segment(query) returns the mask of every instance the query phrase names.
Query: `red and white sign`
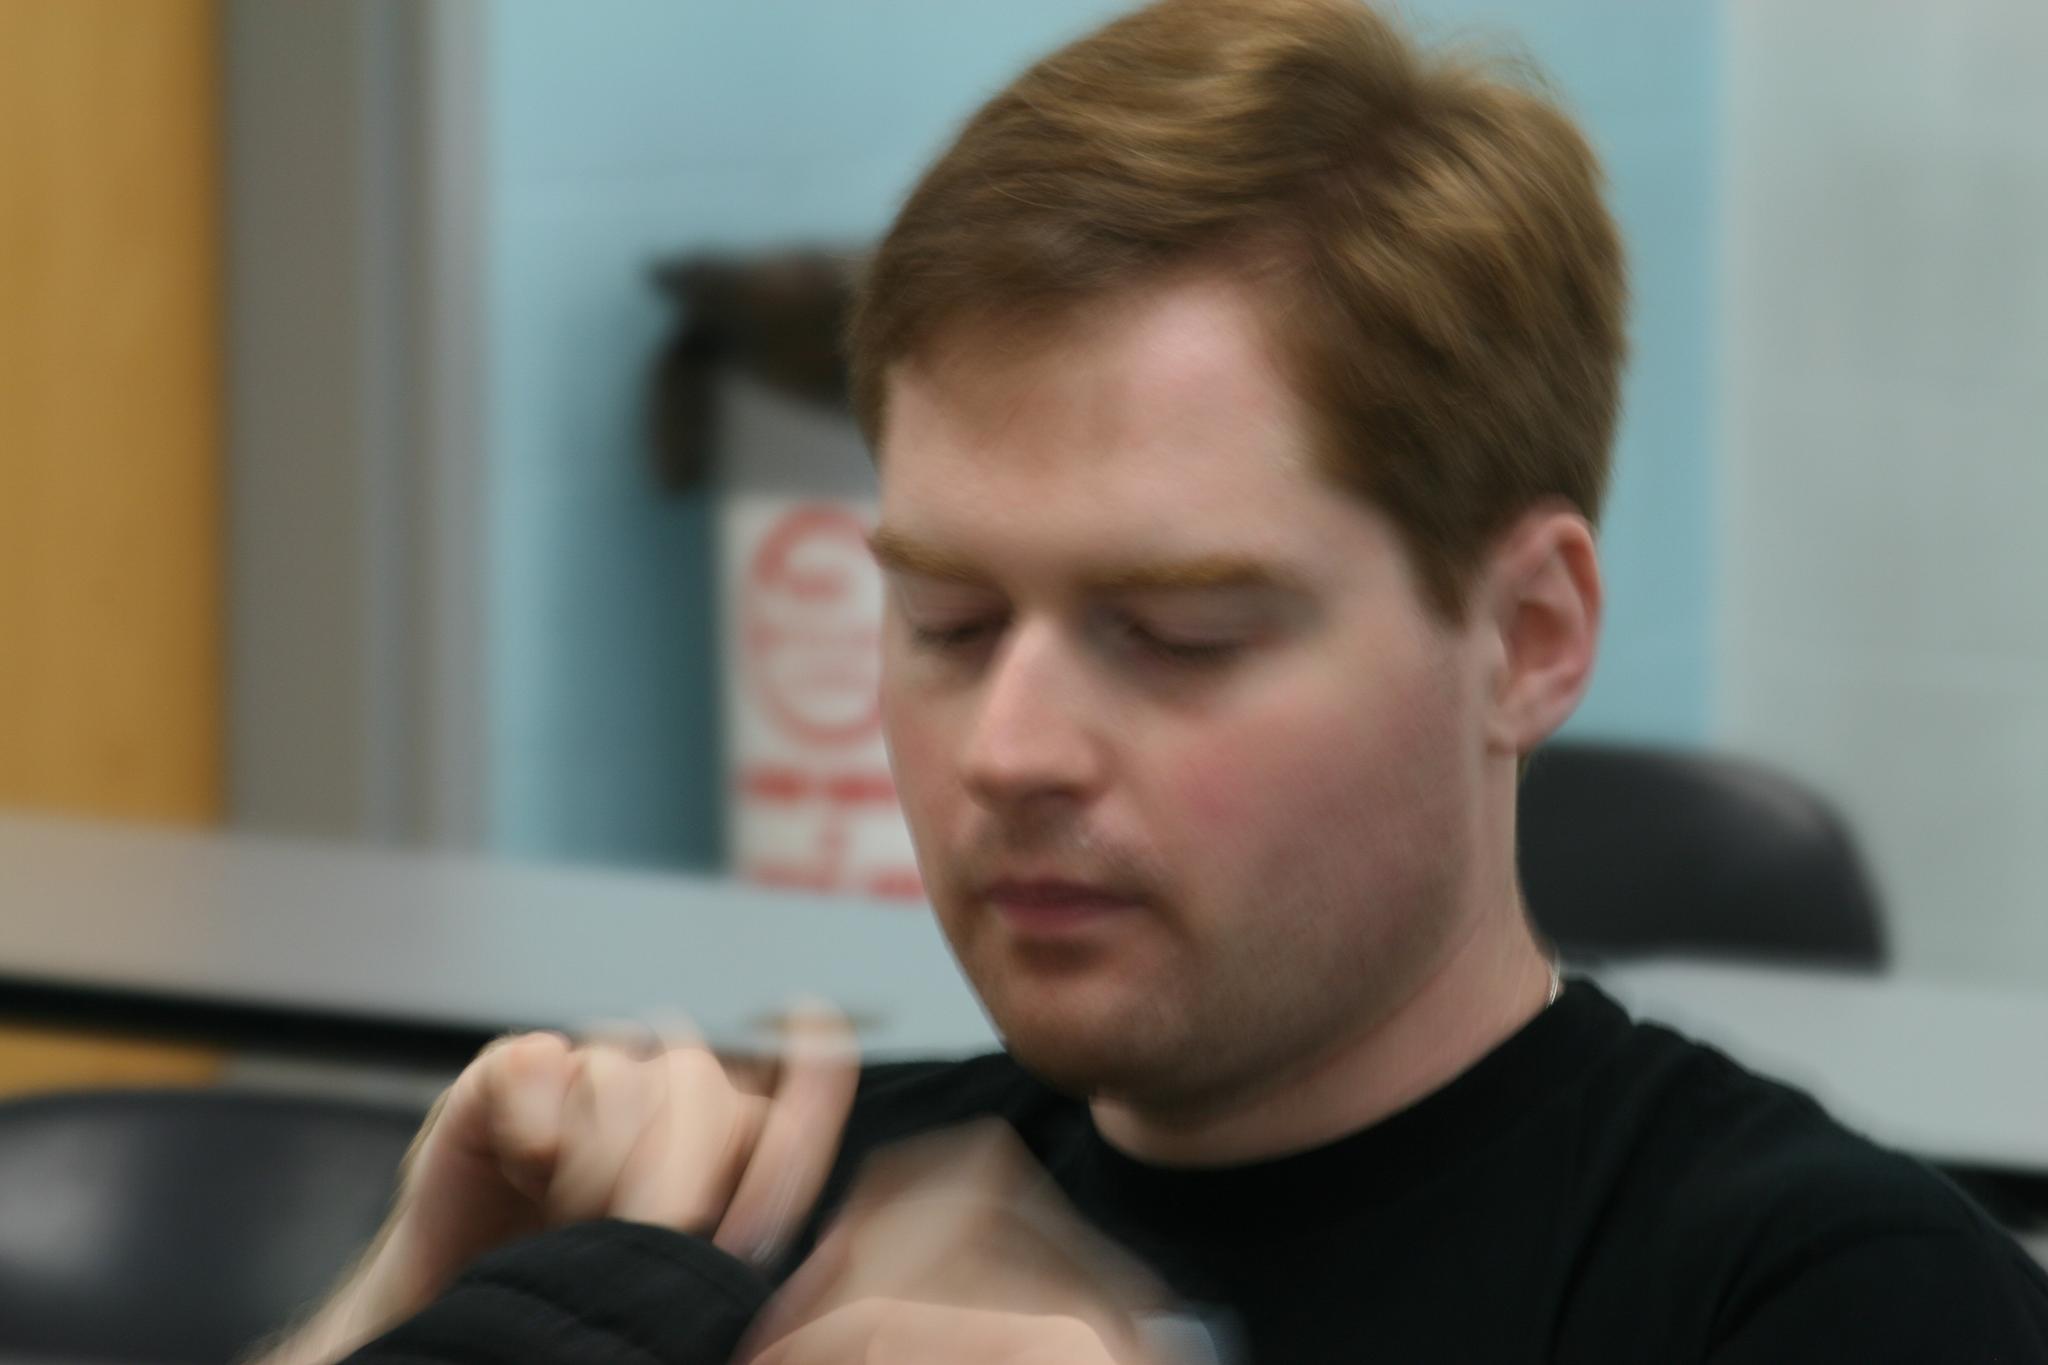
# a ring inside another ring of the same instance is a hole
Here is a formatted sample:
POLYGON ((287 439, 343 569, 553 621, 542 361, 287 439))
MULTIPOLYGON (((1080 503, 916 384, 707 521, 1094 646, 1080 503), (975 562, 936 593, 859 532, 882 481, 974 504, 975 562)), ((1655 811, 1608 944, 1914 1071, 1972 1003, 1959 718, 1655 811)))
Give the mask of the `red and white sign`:
POLYGON ((727 691, 733 796, 730 827, 733 866, 747 880, 806 889, 906 898, 923 897, 910 842, 898 808, 881 735, 878 691, 883 584, 865 543, 874 512, 868 504, 735 491, 724 500, 722 535, 727 604, 727 691))
POLYGON ((781 732, 799 744, 823 750, 856 745, 879 734, 879 604, 866 589, 873 570, 865 543, 867 525, 850 507, 836 503, 797 503, 782 510, 764 529, 752 549, 740 595, 742 650, 749 694, 781 732))

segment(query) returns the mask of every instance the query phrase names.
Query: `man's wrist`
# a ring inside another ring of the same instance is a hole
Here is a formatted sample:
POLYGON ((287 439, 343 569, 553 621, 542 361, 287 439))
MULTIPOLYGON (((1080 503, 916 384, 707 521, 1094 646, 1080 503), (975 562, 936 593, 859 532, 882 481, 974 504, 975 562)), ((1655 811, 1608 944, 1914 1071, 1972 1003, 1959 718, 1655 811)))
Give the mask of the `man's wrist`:
POLYGON ((252 1365, 332 1365, 372 1341, 423 1307, 417 1277, 408 1273, 405 1228, 393 1225, 377 1238, 311 1317, 277 1344, 256 1357, 252 1365))

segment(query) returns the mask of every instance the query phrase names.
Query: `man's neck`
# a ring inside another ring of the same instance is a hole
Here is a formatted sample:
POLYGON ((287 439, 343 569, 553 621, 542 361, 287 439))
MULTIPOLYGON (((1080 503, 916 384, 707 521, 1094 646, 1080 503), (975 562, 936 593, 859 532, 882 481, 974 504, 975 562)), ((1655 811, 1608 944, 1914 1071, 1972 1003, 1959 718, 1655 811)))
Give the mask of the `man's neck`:
POLYGON ((1201 1112, 1160 1115, 1115 1099, 1097 1097, 1090 1105, 1099 1132, 1118 1149, 1147 1161, 1186 1166, 1237 1164, 1309 1149, 1372 1125, 1449 1083, 1541 1012, 1550 999, 1551 968, 1517 903, 1512 910, 1482 917, 1400 1004, 1371 1024, 1358 1037, 1268 1084, 1201 1112))

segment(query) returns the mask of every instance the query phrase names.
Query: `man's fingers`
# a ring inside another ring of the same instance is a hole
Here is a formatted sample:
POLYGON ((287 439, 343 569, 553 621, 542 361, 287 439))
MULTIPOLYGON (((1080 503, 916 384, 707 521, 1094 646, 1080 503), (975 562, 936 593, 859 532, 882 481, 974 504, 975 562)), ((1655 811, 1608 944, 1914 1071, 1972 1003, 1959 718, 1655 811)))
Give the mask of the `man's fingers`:
POLYGON ((574 1076, 563 1107, 561 1154, 546 1200, 549 1222, 562 1223, 604 1216, 609 1213, 621 1173, 639 1141, 652 1109, 664 1099, 665 1072, 659 1059, 640 1059, 612 1043, 593 1043, 573 1053, 574 1076))
POLYGON ((502 1144, 508 1137, 524 1154, 545 1149, 558 1133, 560 1095, 565 1091, 569 1043, 558 1035, 537 1033, 502 1037, 491 1042, 436 1099, 405 1157, 402 1184, 409 1189, 429 1159, 440 1167, 452 1161, 468 1169, 492 1169, 498 1166, 502 1144))
POLYGON ((564 1109, 574 1072, 570 1044, 559 1034, 534 1033, 503 1040, 486 1054, 479 1079, 490 1131, 489 1145, 508 1184, 538 1204, 542 1201, 552 1179, 561 1144, 564 1109))
POLYGON ((713 1241, 724 1250, 763 1266, 773 1261, 816 1201, 831 1170, 858 1084, 859 1064, 855 1034, 844 1016, 826 1007, 812 1006, 789 1016, 779 1081, 742 1175, 713 1241))
POLYGON ((751 1055, 727 1055, 724 1060, 727 1073, 732 1085, 739 1092, 765 1101, 773 1095, 781 1070, 781 1063, 777 1058, 751 1055))
POLYGON ((471 1163, 486 1163, 549 1224, 612 1216, 707 1234, 720 1227, 737 1200, 739 1215, 725 1244, 750 1253, 778 1243, 815 1200, 830 1167, 857 1077, 850 1030, 838 1016, 811 1012, 793 1024, 774 1102, 741 1092, 701 1036, 680 1019, 600 1037, 577 1047, 558 1034, 527 1035, 497 1042, 459 1078, 430 1129, 437 1147, 455 1146, 471 1163))
POLYGON ((650 1017, 647 1027, 652 1037, 663 1050, 707 1046, 703 1033, 689 1016, 673 1011, 663 1011, 650 1017))
POLYGON ((712 1230, 725 1210, 763 1120, 764 1101, 735 1091, 716 1056, 703 1046, 672 1048, 654 1063, 664 1071, 663 1101, 651 1115, 640 1141, 631 1154, 614 1195, 612 1215, 702 1235, 712 1230))

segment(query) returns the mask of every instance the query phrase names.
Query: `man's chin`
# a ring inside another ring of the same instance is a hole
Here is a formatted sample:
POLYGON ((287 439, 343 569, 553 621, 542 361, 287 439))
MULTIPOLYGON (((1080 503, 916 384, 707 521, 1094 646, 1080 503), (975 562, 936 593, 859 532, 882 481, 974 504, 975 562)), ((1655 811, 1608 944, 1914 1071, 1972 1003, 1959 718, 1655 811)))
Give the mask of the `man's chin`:
POLYGON ((1063 1039, 1042 1047, 1028 1036, 1020 1038, 1005 1034, 1005 1047, 1015 1061, 1048 1087, 1067 1095, 1083 1099, 1106 1093, 1121 1093, 1129 1088, 1133 1069, 1130 1058, 1103 1049, 1092 1050, 1074 1045, 1072 1040, 1063 1039))
POLYGON ((1083 1095, 1123 1089, 1154 1074, 1174 1049, 1177 1013, 1156 984, 1173 979, 1165 965, 1133 951, 1132 942, 1055 944, 1018 943, 988 924, 982 932, 955 944, 957 958, 1011 1055, 1029 1070, 1059 1090, 1083 1095))
POLYGON ((1158 1082, 1164 1063, 1154 1039, 1156 1020, 1130 1018, 1130 1012, 1085 1010, 1078 1008, 1047 1008, 1042 1000, 1031 1007, 1009 1010, 993 1004, 990 1011, 1010 1055, 1024 1068, 1056 1090, 1079 1097, 1147 1090, 1158 1082))

